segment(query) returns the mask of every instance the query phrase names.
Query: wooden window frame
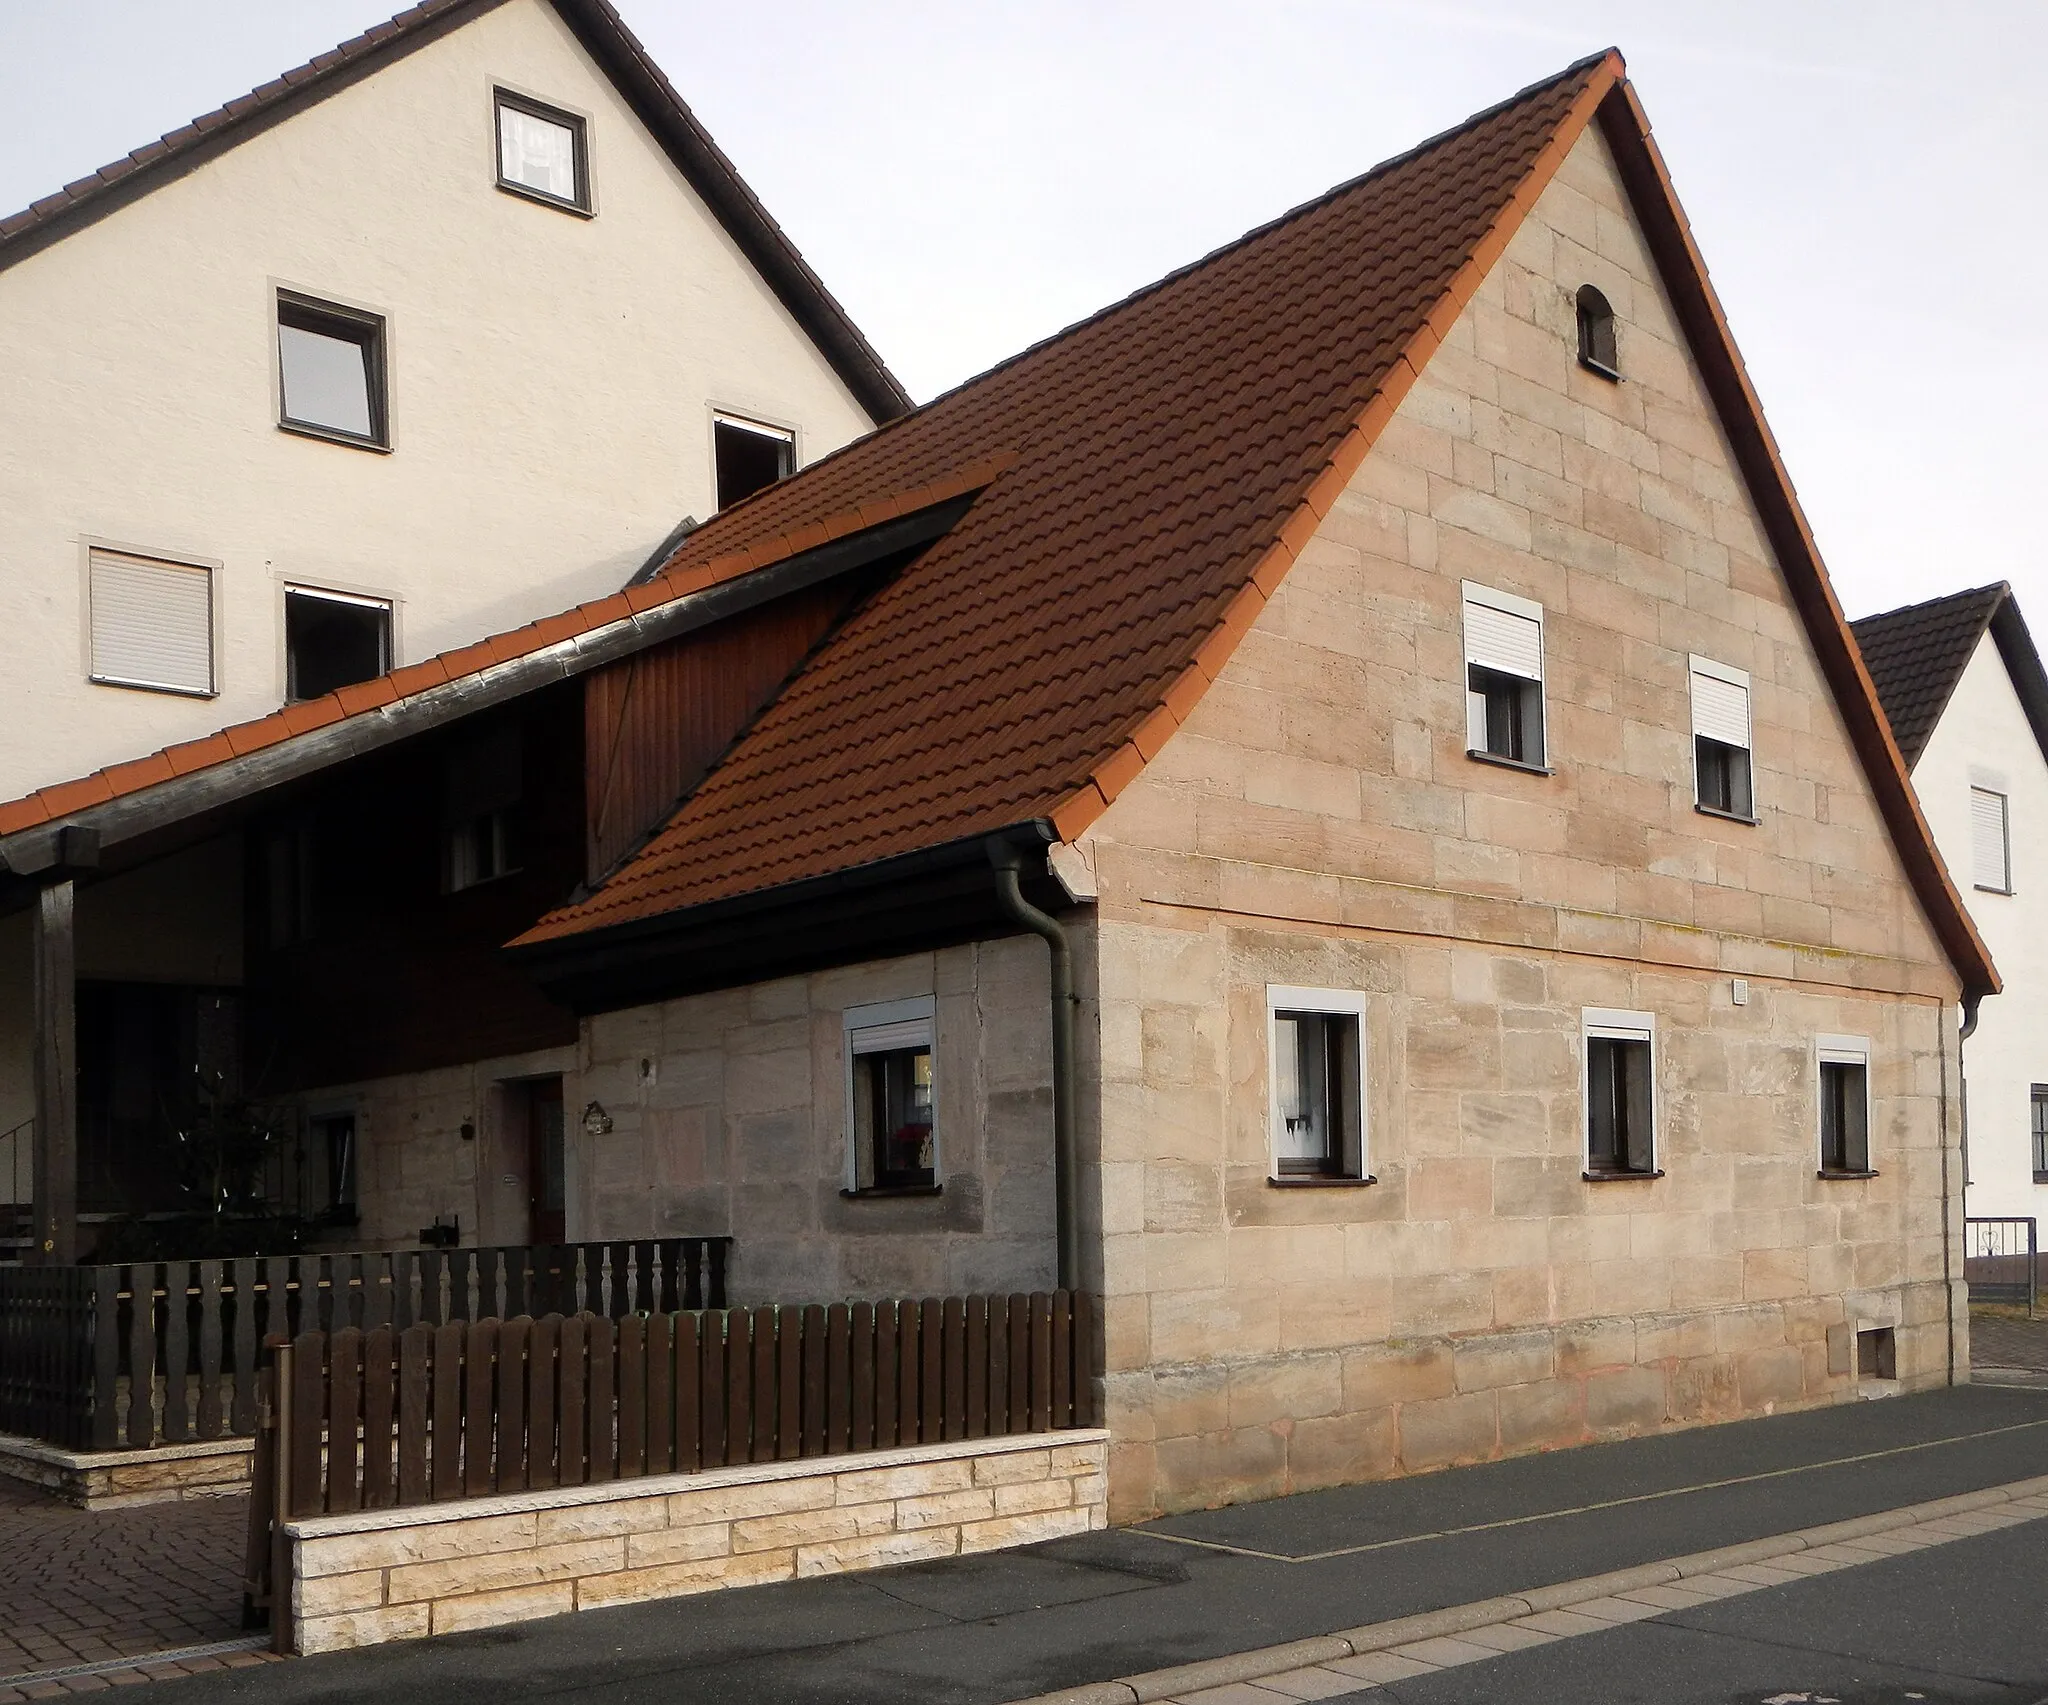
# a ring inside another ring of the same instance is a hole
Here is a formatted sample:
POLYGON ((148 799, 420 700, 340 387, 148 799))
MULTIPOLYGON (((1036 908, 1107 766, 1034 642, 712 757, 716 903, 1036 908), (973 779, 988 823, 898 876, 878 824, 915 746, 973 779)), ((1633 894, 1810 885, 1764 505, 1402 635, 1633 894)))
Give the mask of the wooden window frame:
POLYGON ((1577 334, 1577 357, 1580 367, 1614 383, 1621 383, 1618 355, 1618 320, 1610 301, 1597 286, 1587 282, 1579 288, 1574 297, 1577 334))
POLYGON ((593 218, 596 212, 590 171, 589 122, 587 115, 554 105, 501 84, 493 84, 491 114, 491 148, 496 187, 503 193, 585 219, 593 218), (573 199, 561 198, 506 176, 503 149, 502 111, 507 108, 571 131, 577 194, 573 199))

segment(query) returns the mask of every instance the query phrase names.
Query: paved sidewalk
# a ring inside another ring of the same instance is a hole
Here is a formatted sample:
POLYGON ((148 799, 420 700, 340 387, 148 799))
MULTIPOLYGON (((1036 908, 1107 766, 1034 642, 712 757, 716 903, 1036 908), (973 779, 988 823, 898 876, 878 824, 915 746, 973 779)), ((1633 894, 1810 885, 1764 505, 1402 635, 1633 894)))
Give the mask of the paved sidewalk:
MULTIPOLYGON (((206 1500, 92 1512, 81 1510, 13 1481, 0 1480, 0 1678, 210 1644, 239 1637, 247 1499, 206 1500)), ((0 1702, 46 1694, 0 1684, 0 1702)))
POLYGON ((1973 1312, 1970 1327, 1971 1359, 1973 1370, 2022 1370, 2048 1374, 2048 1316, 2030 1319, 2023 1314, 1973 1312))
POLYGON ((1979 1386, 1746 1422, 1215 1511, 998 1554, 625 1608, 177 1682, 164 1705, 272 1705, 365 1699, 430 1705, 596 1705, 900 1705, 985 1705, 1567 1582, 2048 1474, 2048 1390, 1979 1386))

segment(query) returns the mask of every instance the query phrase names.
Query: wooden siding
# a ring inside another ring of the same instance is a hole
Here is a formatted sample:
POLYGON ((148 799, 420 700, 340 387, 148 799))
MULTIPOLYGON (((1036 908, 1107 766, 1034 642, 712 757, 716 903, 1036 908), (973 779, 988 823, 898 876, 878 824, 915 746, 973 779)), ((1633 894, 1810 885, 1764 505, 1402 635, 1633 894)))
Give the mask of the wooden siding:
POLYGON ((592 672, 585 682, 585 766, 588 806, 586 854, 588 880, 597 881, 669 815, 863 589, 842 579, 822 585, 592 672))

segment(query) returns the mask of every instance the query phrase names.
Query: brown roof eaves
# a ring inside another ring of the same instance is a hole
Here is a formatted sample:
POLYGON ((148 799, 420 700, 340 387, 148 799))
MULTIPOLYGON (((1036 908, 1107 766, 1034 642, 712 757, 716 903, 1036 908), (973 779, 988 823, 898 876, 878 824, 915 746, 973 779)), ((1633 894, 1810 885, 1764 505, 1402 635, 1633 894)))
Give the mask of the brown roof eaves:
MULTIPOLYGON (((688 107, 608 0, 549 0, 612 81, 865 410, 878 423, 899 417, 912 406, 910 396, 688 107)), ((407 10, 0 221, 0 271, 105 216, 503 4, 505 0, 425 0, 407 10)))
POLYGON ((1822 559, 1654 137, 1646 114, 1632 87, 1622 79, 1600 109, 1601 124, 1764 526, 1909 879, 1970 1000, 1999 991, 2000 977, 1936 846, 1872 681, 1822 564, 1822 559))
MULTIPOLYGON (((955 504, 980 492, 1000 475, 1011 459, 998 455, 967 464, 956 473, 670 573, 596 601, 244 723, 0 803, 0 870, 7 869, 20 840, 71 823, 92 827, 95 808, 113 808, 181 778, 244 763, 248 790, 273 784, 285 768, 295 773, 354 755, 364 746, 341 739, 324 760, 293 752, 254 762, 275 747, 398 711, 461 696, 467 708, 480 709, 668 636, 681 612, 667 623, 651 619, 670 606, 731 586, 824 547, 955 504)), ((213 791, 231 797, 240 778, 223 773, 213 791)))

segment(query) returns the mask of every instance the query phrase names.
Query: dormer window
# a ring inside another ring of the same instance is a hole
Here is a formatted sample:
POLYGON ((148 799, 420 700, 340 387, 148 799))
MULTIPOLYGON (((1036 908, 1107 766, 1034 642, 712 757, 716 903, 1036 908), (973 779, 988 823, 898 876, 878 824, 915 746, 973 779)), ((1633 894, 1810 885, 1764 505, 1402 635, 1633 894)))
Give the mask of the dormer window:
POLYGON ((584 215, 591 212, 585 122, 576 115, 500 89, 495 94, 499 188, 584 215))
POLYGON ((1577 294, 1578 359, 1581 366, 1611 380, 1620 380, 1614 311, 1602 292, 1589 284, 1581 287, 1577 294))

